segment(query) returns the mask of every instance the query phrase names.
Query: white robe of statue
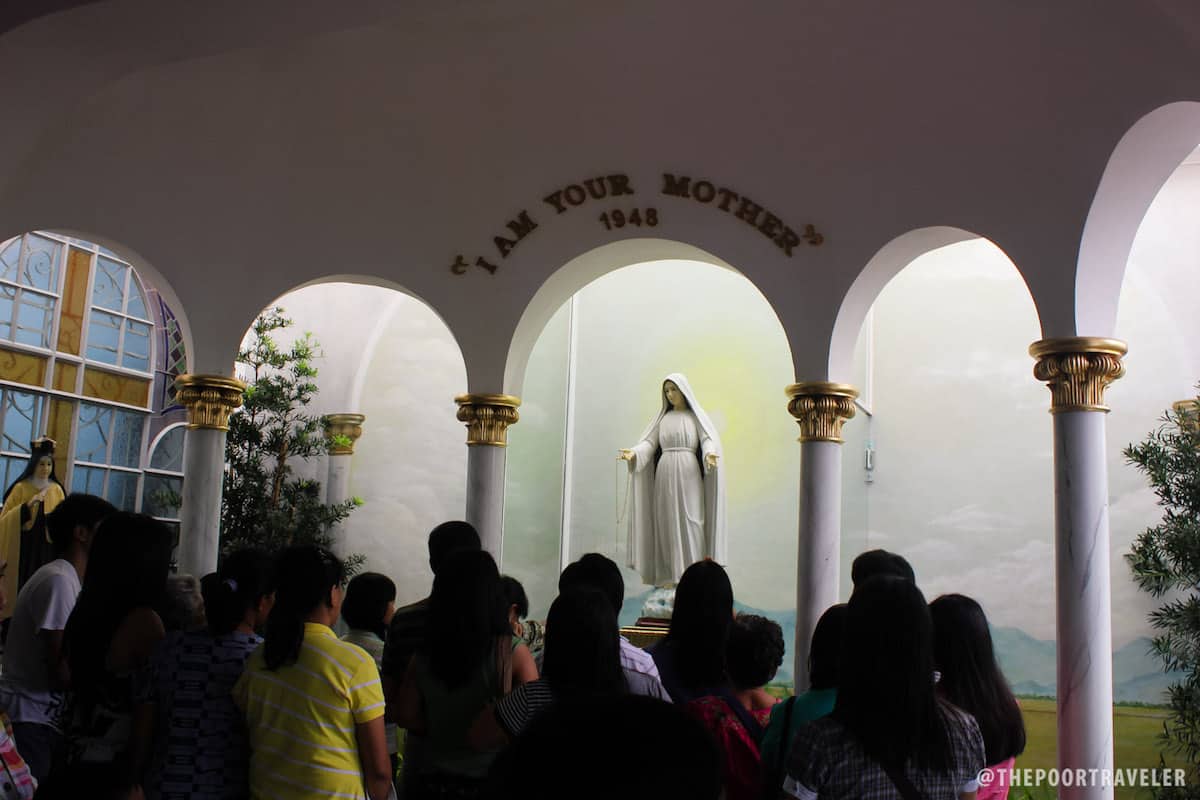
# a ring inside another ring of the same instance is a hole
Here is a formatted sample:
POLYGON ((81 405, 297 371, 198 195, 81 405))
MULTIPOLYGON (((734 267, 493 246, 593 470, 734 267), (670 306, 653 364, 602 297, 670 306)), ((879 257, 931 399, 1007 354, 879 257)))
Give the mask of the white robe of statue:
POLYGON ((662 410, 627 455, 632 476, 628 525, 628 565, 639 573, 645 583, 660 586, 677 583, 682 573, 689 565, 706 557, 724 562, 726 547, 726 530, 720 441, 714 426, 697 402, 684 376, 672 373, 664 381, 664 388, 673 383, 686 400, 686 408, 674 409, 664 392, 662 410))

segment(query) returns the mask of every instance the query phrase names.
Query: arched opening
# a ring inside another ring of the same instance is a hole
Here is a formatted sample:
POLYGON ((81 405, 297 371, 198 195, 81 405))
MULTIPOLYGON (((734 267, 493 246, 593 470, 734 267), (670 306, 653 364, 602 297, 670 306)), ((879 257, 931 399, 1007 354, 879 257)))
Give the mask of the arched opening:
POLYGON ((782 391, 793 378, 791 352, 783 329, 769 302, 748 278, 709 254, 696 261, 693 249, 673 242, 654 242, 648 251, 624 242, 582 255, 550 279, 526 314, 514 343, 506 386, 522 386, 521 422, 509 430, 503 569, 524 582, 535 615, 544 612, 555 594, 560 567, 588 552, 603 552, 623 567, 627 598, 621 617, 626 624, 637 618, 650 587, 629 567, 625 524, 628 511, 627 467, 617 459, 618 448, 633 446, 660 408, 662 382, 669 373, 683 372, 720 434, 726 478, 729 540, 727 564, 739 604, 777 619, 790 639, 793 630, 799 450, 782 391), (536 312, 546 320, 535 337, 525 325, 536 312), (518 351, 522 336, 534 339, 526 353, 518 351))
MULTIPOLYGON (((453 334, 431 305, 391 284, 368 277, 339 276, 290 290, 267 308, 279 307, 292 324, 271 334, 281 349, 309 333, 318 346, 313 362, 317 390, 304 412, 312 417, 345 413, 365 414, 362 436, 354 444, 350 458, 348 494, 363 501, 339 527, 335 548, 342 553, 363 555, 363 569, 385 573, 398 584, 398 605, 425 597, 432 578, 427 565, 426 535, 437 523, 462 517, 465 500, 466 451, 462 424, 456 420, 452 398, 466 386, 466 366, 453 334)), ((293 461, 297 476, 320 481, 326 499, 330 499, 329 461, 332 456, 293 461)), ((238 367, 239 377, 248 378, 243 367, 238 367)))
MULTIPOLYGON (((841 382, 852 382, 856 343, 873 305, 887 284, 902 270, 923 254, 954 243, 974 238, 974 234, 959 228, 944 226, 934 226, 911 231, 895 238, 877 252, 862 270, 843 300, 832 332, 828 367, 830 380, 841 382)), ((862 390, 864 386, 853 384, 862 390)))
POLYGON ((1075 296, 1076 332, 1082 335, 1107 336, 1114 328, 1123 278, 1137 232, 1151 204, 1165 182, 1200 142, 1200 102, 1184 101, 1163 106, 1142 117, 1121 139, 1108 162, 1089 211, 1080 244, 1075 296))
POLYGON ((1030 292, 1013 262, 996 244, 965 231, 940 230, 939 237, 956 241, 920 253, 911 243, 924 235, 903 237, 872 263, 889 263, 894 268, 871 303, 850 355, 839 369, 864 391, 858 418, 845 425, 843 452, 843 504, 842 593, 846 598, 852 588, 849 565, 857 554, 877 547, 900 553, 911 562, 928 600, 949 592, 971 595, 982 604, 992 624, 997 654, 1017 693, 1053 694, 1055 681, 1053 486, 1051 422, 1045 388, 1032 379, 1028 345, 1039 337, 1039 320, 1030 292), (888 257, 903 249, 908 261, 888 257))
MULTIPOLYGON (((1161 604, 1136 586, 1124 557, 1141 531, 1160 522, 1164 512, 1145 476, 1124 458, 1123 448, 1141 441, 1162 422, 1162 415, 1175 402, 1197 397, 1200 374, 1200 270, 1200 234, 1195 223, 1200 214, 1200 148, 1194 148, 1162 183, 1138 226, 1123 273, 1114 336, 1130 343, 1125 376, 1108 388, 1107 403, 1112 409, 1107 419, 1111 546, 1113 644, 1131 654, 1143 674, 1139 694, 1119 675, 1114 676, 1114 699, 1164 703, 1166 686, 1177 677, 1161 671, 1161 663, 1151 655, 1149 638, 1157 633, 1148 624, 1148 615, 1161 604)), ((1192 144, 1200 143, 1200 129, 1192 144)))

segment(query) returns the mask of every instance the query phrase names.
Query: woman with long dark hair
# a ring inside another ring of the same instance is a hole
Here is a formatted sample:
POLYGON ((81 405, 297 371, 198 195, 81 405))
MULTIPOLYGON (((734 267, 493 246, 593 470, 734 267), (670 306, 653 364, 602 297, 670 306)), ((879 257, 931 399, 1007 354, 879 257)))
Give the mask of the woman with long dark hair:
POLYGON ((924 597, 912 582, 896 577, 873 577, 855 588, 848 605, 834 713, 801 728, 789 756, 784 795, 799 798, 917 797, 935 800, 973 797, 978 787, 977 776, 984 765, 984 750, 979 728, 971 716, 937 697, 935 692, 932 621, 924 597))
POLYGON ((508 605, 496 564, 488 552, 464 551, 452 555, 436 572, 430 602, 425 644, 412 659, 398 694, 397 722, 404 728, 422 734, 422 762, 416 775, 405 769, 405 795, 408 800, 436 797, 477 797, 482 790, 487 771, 499 748, 477 750, 468 743, 468 729, 484 707, 509 692, 513 686, 537 678, 530 651, 513 636, 508 619, 508 605))
MULTIPOLYGON (((930 605, 934 631, 935 662, 941 676, 937 687, 939 695, 976 718, 983 737, 986 763, 992 765, 991 774, 995 776, 1011 771, 1016 757, 1023 752, 1026 742, 1025 730, 1020 709, 995 657, 988 621, 979 603, 958 593, 939 596, 930 605)), ((993 778, 989 785, 980 785, 978 800, 1004 800, 1012 781, 993 778)))
POLYGON ((264 645, 252 654, 233 692, 235 702, 245 714, 250 740, 250 794, 254 797, 322 798, 340 796, 385 800, 392 791, 390 766, 385 744, 383 695, 376 663, 361 647, 338 640, 331 629, 342 606, 343 564, 328 550, 310 545, 285 549, 276 562, 276 599, 268 617, 264 645))
POLYGON ((230 800, 248 797, 249 744, 243 718, 233 702, 232 691, 249 656, 264 641, 255 631, 266 622, 275 596, 274 562, 264 551, 239 550, 224 557, 217 572, 206 575, 201 584, 207 629, 169 632, 151 662, 144 702, 153 721, 149 764, 144 785, 148 800, 230 800))
POLYGON ((662 683, 676 703, 683 703, 701 696, 730 693, 725 667, 726 644, 733 619, 733 590, 725 569, 715 561, 703 560, 690 565, 684 572, 676 590, 673 614, 668 634, 650 651, 658 668, 662 683))
POLYGON ((619 629, 608 600, 598 589, 576 588, 559 595, 552 604, 547 615, 546 644, 542 666, 542 678, 557 698, 570 699, 585 696, 626 693, 628 686, 620 661, 619 629))
POLYGON ((53 792, 47 785, 47 796, 122 797, 138 783, 137 766, 140 760, 133 747, 142 740, 134 736, 135 678, 147 664, 165 633, 160 613, 164 602, 172 543, 171 533, 162 523, 142 514, 116 513, 103 520, 95 534, 80 595, 64 631, 64 645, 75 703, 67 731, 68 757, 63 784, 54 783, 53 792))
POLYGON ((503 745, 520 734, 532 719, 548 707, 558 702, 601 696, 615 696, 630 693, 645 694, 653 678, 645 674, 623 670, 620 660, 619 630, 609 601, 604 594, 593 588, 576 587, 560 594, 549 608, 541 678, 520 686, 492 706, 485 707, 471 727, 470 741, 478 749, 488 749, 503 745))

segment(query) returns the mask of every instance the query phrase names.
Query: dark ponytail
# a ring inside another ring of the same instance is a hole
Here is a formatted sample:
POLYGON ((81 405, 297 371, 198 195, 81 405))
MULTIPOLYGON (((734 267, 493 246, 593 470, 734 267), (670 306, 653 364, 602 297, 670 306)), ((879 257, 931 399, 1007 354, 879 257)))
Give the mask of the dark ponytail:
POLYGON ((224 558, 218 571, 205 576, 200 584, 209 631, 214 637, 232 633, 243 620, 248 610, 255 608, 262 599, 275 591, 275 571, 273 561, 264 551, 244 549, 232 553, 224 558))
POLYGON ((264 661, 268 669, 275 670, 298 659, 304 636, 304 623, 314 610, 323 605, 332 605, 332 590, 341 583, 344 577, 344 567, 340 560, 326 549, 311 545, 290 547, 281 553, 276 562, 277 587, 276 600, 267 622, 264 649, 264 661))

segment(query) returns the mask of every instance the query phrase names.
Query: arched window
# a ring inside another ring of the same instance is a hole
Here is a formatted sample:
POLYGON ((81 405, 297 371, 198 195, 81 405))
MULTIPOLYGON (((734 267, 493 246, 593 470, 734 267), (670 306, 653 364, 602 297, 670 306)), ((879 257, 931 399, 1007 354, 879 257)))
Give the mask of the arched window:
POLYGON ((174 405, 168 387, 186 363, 175 316, 151 287, 144 285, 131 264, 115 252, 87 241, 38 230, 0 243, 0 475, 6 488, 26 466, 31 440, 44 436, 56 440, 56 473, 68 490, 98 494, 126 511, 141 509, 169 521, 178 518, 177 504, 167 502, 182 488, 182 461, 167 468, 153 466, 176 445, 181 459, 182 428, 171 428, 185 413, 174 405), (164 455, 151 457, 149 450, 151 440, 164 455))

